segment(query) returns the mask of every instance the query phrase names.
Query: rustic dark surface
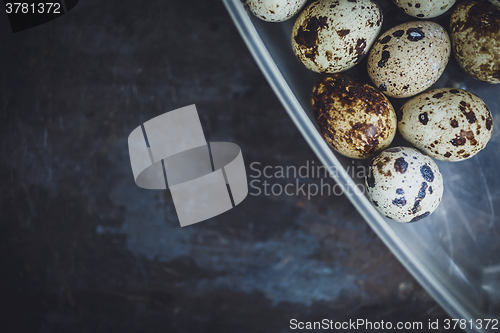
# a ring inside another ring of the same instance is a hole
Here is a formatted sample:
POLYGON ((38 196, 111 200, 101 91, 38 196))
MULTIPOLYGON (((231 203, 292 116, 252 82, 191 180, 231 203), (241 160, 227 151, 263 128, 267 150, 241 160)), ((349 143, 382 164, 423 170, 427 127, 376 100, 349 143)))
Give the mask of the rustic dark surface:
MULTIPOLYGON (((83 0, 69 13, 47 24, 19 33, 1 34, 0 155, 0 269, 1 332, 288 332, 292 317, 302 321, 365 319, 376 321, 423 321, 449 318, 417 283, 375 235, 344 196, 315 196, 309 200, 302 196, 250 196, 235 209, 210 220, 181 229, 168 191, 149 191, 138 188, 133 181, 127 149, 127 136, 137 125, 164 112, 196 103, 208 141, 231 141, 241 146, 247 169, 256 160, 264 165, 301 166, 307 163, 319 163, 287 115, 260 72, 220 1, 181 1, 83 0)), ((303 183, 318 182, 302 178, 303 183)), ((283 184, 290 180, 273 180, 283 184)))

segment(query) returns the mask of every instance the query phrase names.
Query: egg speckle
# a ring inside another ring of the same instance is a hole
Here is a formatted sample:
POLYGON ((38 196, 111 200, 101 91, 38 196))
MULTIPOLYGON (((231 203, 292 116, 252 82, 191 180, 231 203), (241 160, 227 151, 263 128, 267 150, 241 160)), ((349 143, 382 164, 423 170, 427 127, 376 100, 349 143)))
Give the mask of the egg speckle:
POLYGON ((425 0, 393 0, 394 3, 403 11, 407 14, 414 17, 421 18, 433 18, 443 14, 453 6, 456 0, 431 0, 433 1, 425 0))
POLYGON ((334 149, 345 156, 358 159, 370 157, 389 146, 395 135, 397 127, 396 114, 390 102, 384 95, 374 88, 360 81, 338 74, 322 78, 314 87, 312 97, 313 111, 320 130, 327 143, 334 149))
POLYGON ((306 7, 297 19, 292 29, 292 47, 299 60, 310 70, 321 73, 336 73, 344 71, 356 65, 367 53, 380 31, 382 23, 382 9, 375 0, 339 1, 318 0, 306 7))
POLYGON ((450 40, 447 33, 443 27, 436 23, 425 21, 418 21, 404 23, 390 29, 381 35, 375 43, 368 57, 368 72, 374 84, 388 96, 400 98, 413 96, 425 90, 437 81, 444 71, 449 59, 451 47, 450 40))
POLYGON ((366 184, 369 196, 376 209, 386 216, 398 222, 414 222, 426 217, 433 213, 440 203, 443 193, 443 179, 438 167, 430 157, 424 155, 415 149, 404 147, 394 147, 383 151, 370 163, 369 172, 366 178, 366 184))
POLYGON ((287 20, 296 15, 305 4, 308 0, 246 0, 246 4, 252 13, 259 18, 265 21, 272 22, 282 22, 287 20))
POLYGON ((453 88, 441 88, 424 93, 406 102, 398 112, 398 128, 402 136, 416 147, 436 159, 450 161, 459 161, 472 157, 485 148, 491 137, 493 129, 493 121, 490 111, 487 106, 477 95, 464 90, 453 88))
POLYGON ((453 48, 453 52, 458 63, 467 73, 476 79, 490 83, 500 83, 500 10, 490 4, 471 1, 466 1, 457 5, 452 14, 450 21, 450 32, 453 48))

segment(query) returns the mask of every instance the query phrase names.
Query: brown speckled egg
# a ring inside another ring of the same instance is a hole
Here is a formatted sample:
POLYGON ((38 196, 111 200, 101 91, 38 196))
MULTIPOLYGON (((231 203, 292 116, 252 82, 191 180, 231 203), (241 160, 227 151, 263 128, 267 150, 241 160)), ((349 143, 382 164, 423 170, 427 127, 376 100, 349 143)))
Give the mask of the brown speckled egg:
POLYGON ((251 12, 256 16, 261 19, 268 22, 282 22, 287 20, 296 15, 305 4, 308 0, 246 0, 246 3, 251 12))
POLYGON ((384 95, 374 88, 362 82, 338 74, 322 78, 314 87, 312 95, 312 107, 320 130, 327 143, 334 149, 345 156, 358 159, 370 157, 389 146, 395 135, 397 128, 396 114, 390 102, 384 95))
POLYGON ((484 148, 491 138, 493 127, 493 121, 490 111, 484 102, 479 97, 472 93, 464 90, 452 88, 442 88, 429 91, 406 102, 398 112, 398 129, 405 139, 430 156, 440 160, 453 161, 459 161, 472 157, 484 148))
POLYGON ((366 180, 368 194, 374 206, 384 215, 398 222, 415 222, 430 215, 438 206, 443 196, 443 179, 438 167, 432 159, 415 149, 406 147, 393 147, 383 151, 371 162, 366 180))
POLYGON ((400 98, 413 96, 425 90, 437 81, 442 74, 449 60, 451 46, 449 37, 444 28, 436 23, 425 21, 416 21, 404 23, 390 29, 381 35, 374 45, 368 57, 368 72, 374 84, 388 96, 400 98))
POLYGON ((403 11, 407 14, 414 17, 421 18, 433 18, 443 14, 453 6, 456 0, 393 0, 394 3, 403 11))
POLYGON ((450 33, 455 57, 460 66, 470 75, 479 80, 491 83, 500 83, 500 10, 493 6, 487 3, 481 3, 473 1, 466 1, 457 5, 452 14, 450 21, 450 33))
POLYGON ((336 73, 344 71, 356 65, 366 54, 380 32, 382 21, 382 9, 375 0, 361 0, 353 1, 343 0, 339 1, 319 0, 309 5, 300 15, 295 22, 292 33, 292 47, 299 60, 310 70, 321 73, 336 73))

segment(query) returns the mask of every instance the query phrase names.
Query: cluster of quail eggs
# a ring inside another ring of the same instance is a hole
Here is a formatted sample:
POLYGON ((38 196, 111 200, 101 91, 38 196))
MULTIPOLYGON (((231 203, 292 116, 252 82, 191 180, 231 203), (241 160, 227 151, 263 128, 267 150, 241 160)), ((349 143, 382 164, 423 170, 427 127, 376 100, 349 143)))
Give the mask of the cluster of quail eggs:
POLYGON ((452 53, 461 68, 473 78, 490 83, 500 83, 500 0, 477 1, 435 0, 392 0, 399 10, 416 19, 382 31, 383 11, 377 0, 316 0, 306 5, 306 0, 246 0, 248 7, 258 18, 273 22, 284 21, 296 16, 291 38, 292 49, 300 62, 307 68, 315 72, 325 74, 314 86, 312 94, 312 108, 320 131, 326 142, 339 153, 354 159, 372 158, 366 180, 368 194, 374 206, 384 215, 398 222, 413 222, 428 216, 438 207, 443 195, 443 178, 433 158, 444 161, 461 161, 472 157, 485 148, 492 135, 493 123, 491 112, 481 98, 468 91, 452 87, 429 90, 443 74, 452 53), (372 82, 368 84, 358 79, 339 74, 357 65, 367 55, 367 73, 372 82), (398 130, 402 137, 417 149, 406 147, 389 148, 398 130), (448 32, 443 26, 428 20, 442 15, 449 10, 451 14, 448 32), (389 98, 408 98, 396 113, 389 98))

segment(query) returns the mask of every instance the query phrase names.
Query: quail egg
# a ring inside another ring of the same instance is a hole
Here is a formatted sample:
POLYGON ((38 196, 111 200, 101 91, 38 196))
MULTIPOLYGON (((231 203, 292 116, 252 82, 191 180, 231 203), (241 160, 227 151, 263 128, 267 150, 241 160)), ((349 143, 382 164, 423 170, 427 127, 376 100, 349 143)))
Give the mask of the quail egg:
POLYGON ((458 161, 472 157, 484 148, 491 138, 493 127, 493 121, 491 113, 484 101, 476 95, 464 90, 452 88, 442 88, 429 91, 411 99, 402 106, 398 113, 398 129, 405 139, 427 154, 439 160, 458 161))
POLYGON ((360 0, 354 1, 342 0, 338 1, 318 0, 309 5, 300 15, 293 26, 292 37, 292 47, 299 60, 310 70, 321 73, 338 73, 346 70, 356 65, 367 53, 380 31, 383 19, 381 6, 374 0, 360 0))
POLYGON ((256 16, 261 19, 268 22, 282 22, 287 20, 296 15, 308 0, 247 0, 246 3, 251 12, 256 16))
POLYGON ((389 146, 395 135, 397 127, 396 114, 389 100, 376 89, 362 82, 343 75, 336 74, 331 76, 325 76, 315 85, 312 95, 312 107, 320 130, 327 143, 338 152, 349 157, 359 159, 370 157, 389 146))
POLYGON ((452 14, 450 21, 450 33, 455 57, 460 66, 470 75, 476 79, 490 83, 500 83, 500 9, 489 4, 472 1, 465 1, 457 5, 452 14))
POLYGON ((413 96, 425 90, 437 81, 444 71, 449 59, 451 47, 450 40, 447 33, 443 27, 436 23, 425 21, 417 21, 404 23, 390 29, 381 35, 374 45, 368 57, 368 72, 374 84, 388 96, 400 98, 413 96))
POLYGON ((441 201, 443 193, 443 179, 438 167, 432 159, 413 148, 401 147, 394 147, 383 151, 371 162, 366 180, 366 184, 369 196, 374 206, 384 215, 398 222, 414 222, 428 216, 435 211, 441 201))
POLYGON ((403 11, 407 14, 414 17, 421 18, 433 18, 443 14, 453 6, 456 0, 393 0, 394 3, 403 11))

